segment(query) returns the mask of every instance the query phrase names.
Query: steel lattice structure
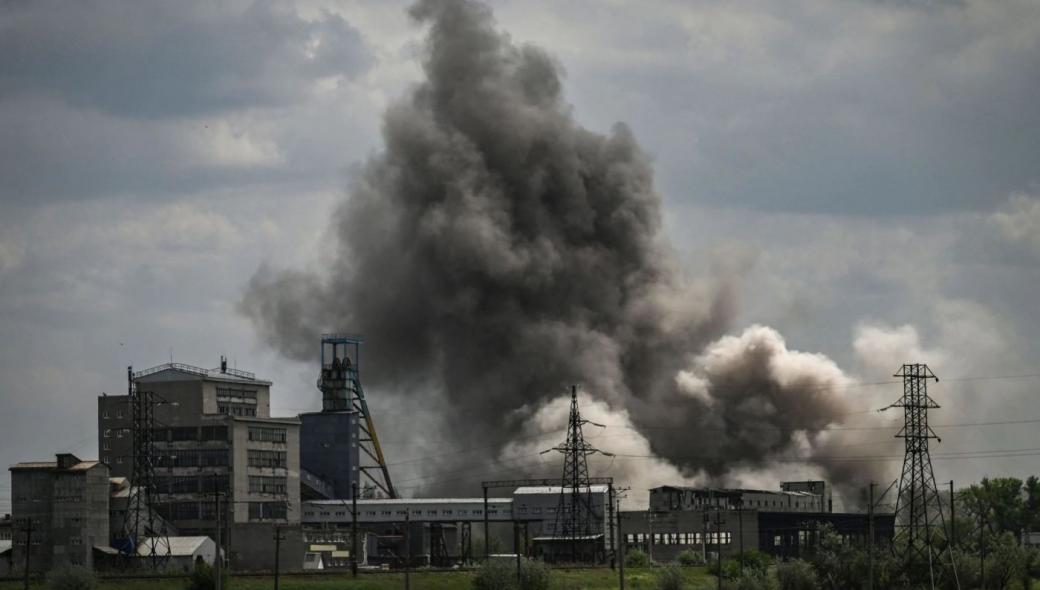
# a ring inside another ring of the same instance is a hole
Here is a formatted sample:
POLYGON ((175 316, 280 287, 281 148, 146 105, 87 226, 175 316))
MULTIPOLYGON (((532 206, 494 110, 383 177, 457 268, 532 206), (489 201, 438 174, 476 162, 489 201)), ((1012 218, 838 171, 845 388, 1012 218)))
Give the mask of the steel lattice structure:
POLYGON ((585 441, 583 434, 583 425, 603 426, 581 418, 577 398, 577 387, 572 385, 568 432, 565 443, 542 452, 558 451, 564 455, 563 475, 561 479, 561 489, 552 535, 555 540, 570 540, 572 561, 577 558, 577 543, 580 538, 588 538, 594 533, 593 522, 602 518, 594 513, 591 486, 587 462, 587 457, 598 453, 608 456, 613 454, 598 450, 585 441))
POLYGON ((341 334, 323 334, 321 342, 321 375, 317 384, 323 395, 323 412, 350 410, 357 411, 361 419, 359 445, 362 456, 359 471, 368 481, 368 489, 374 487, 390 498, 399 497, 392 483, 389 471, 360 380, 360 347, 363 341, 360 336, 341 334))
POLYGON ((941 407, 927 395, 927 381, 938 379, 926 364, 905 364, 894 376, 903 378, 903 396, 889 408, 904 408, 904 425, 895 436, 905 440, 905 453, 896 506, 896 532, 893 550, 900 553, 905 570, 912 578, 922 577, 927 572, 932 580, 942 549, 936 546, 946 538, 945 520, 929 453, 929 440, 941 441, 928 424, 928 411, 941 407))
POLYGON ((126 539, 121 548, 124 555, 147 557, 153 569, 162 569, 170 559, 171 553, 169 538, 164 518, 155 511, 156 499, 154 473, 157 456, 154 443, 155 417, 155 407, 160 403, 152 392, 140 391, 136 383, 132 367, 128 367, 128 397, 132 418, 132 467, 127 508, 124 518, 123 531, 126 539), (147 551, 139 551, 139 545, 143 538, 147 546, 147 551))

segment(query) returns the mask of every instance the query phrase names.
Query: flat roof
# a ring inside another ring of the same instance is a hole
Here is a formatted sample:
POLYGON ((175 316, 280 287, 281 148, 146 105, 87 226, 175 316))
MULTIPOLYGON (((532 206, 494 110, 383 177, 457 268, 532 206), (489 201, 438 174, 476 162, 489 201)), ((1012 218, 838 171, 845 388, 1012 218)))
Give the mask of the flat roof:
MULTIPOLYGON (((482 504, 484 501, 483 497, 475 497, 471 498, 439 498, 391 499, 358 499, 356 504, 368 506, 386 505, 390 506, 414 504, 430 505, 437 504, 469 504, 473 503, 482 504)), ((351 499, 334 499, 332 500, 308 500, 303 502, 304 504, 320 506, 350 506, 351 499)), ((488 498, 488 503, 512 503, 512 498, 488 498)))
MULTIPOLYGON (((41 470, 42 471, 58 471, 58 465, 56 461, 51 461, 47 462, 20 462, 10 467, 9 470, 14 471, 41 470)), ((65 472, 76 471, 86 471, 100 464, 98 460, 90 460, 88 461, 81 461, 67 469, 61 471, 65 472)))
MULTIPOLYGON (((560 494, 564 488, 561 486, 525 486, 514 489, 514 495, 539 494, 560 494)), ((608 492, 608 485, 597 484, 589 486, 580 488, 581 492, 602 493, 608 492)), ((568 486, 567 490, 571 490, 568 486)))
POLYGON ((673 486, 665 485, 649 489, 650 492, 666 490, 672 490, 696 492, 703 493, 736 494, 752 493, 759 494, 767 494, 787 496, 797 496, 820 497, 822 495, 803 491, 767 490, 739 488, 715 488, 684 486, 673 486))

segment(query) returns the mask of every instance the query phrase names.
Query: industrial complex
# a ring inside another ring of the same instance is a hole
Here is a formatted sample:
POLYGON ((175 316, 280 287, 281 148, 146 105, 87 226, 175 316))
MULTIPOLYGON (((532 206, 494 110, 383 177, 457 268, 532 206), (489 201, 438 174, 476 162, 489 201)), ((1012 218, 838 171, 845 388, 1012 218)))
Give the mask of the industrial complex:
POLYGON ((890 543, 896 527, 893 514, 834 513, 830 487, 823 481, 779 482, 775 491, 665 486, 638 493, 648 493, 648 510, 620 511, 619 491, 610 477, 590 477, 586 458, 599 451, 584 440, 576 389, 572 389, 567 439, 553 450, 563 455, 561 478, 486 481, 468 497, 404 498, 395 489, 361 382, 361 337, 333 333, 322 337, 318 384, 323 410, 286 417, 271 416, 271 382, 229 367, 223 358, 214 370, 171 362, 140 371, 129 369, 126 395, 101 395, 97 405, 99 458, 89 461, 57 449, 53 460, 23 462, 10 467, 13 513, 0 520, 0 576, 16 570, 43 571, 65 563, 100 569, 186 571, 200 560, 242 571, 294 570, 351 568, 449 567, 481 560, 499 553, 565 563, 614 563, 625 549, 640 548, 657 560, 671 561, 684 549, 723 556, 754 548, 781 558, 796 557, 814 544, 820 526, 829 525, 852 543, 890 543))

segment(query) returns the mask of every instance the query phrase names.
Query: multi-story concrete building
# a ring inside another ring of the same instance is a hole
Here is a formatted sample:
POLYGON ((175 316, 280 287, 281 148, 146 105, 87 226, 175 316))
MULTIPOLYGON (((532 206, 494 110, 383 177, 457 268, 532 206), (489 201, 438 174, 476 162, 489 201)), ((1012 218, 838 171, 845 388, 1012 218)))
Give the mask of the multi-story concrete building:
POLYGON ((59 454, 53 462, 22 462, 11 467, 13 538, 12 564, 24 564, 28 552, 30 571, 46 571, 61 565, 81 565, 93 567, 95 546, 102 550, 109 546, 109 504, 110 486, 108 466, 98 461, 83 461, 71 454, 59 454))
MULTIPOLYGON (((251 373, 229 369, 223 359, 220 368, 210 370, 174 362, 133 374, 138 391, 153 394, 155 422, 155 501, 158 511, 183 535, 206 535, 216 538, 217 501, 222 514, 222 545, 233 566, 243 569, 266 569, 273 564, 273 537, 275 525, 283 527, 285 555, 303 555, 299 529, 300 511, 299 419, 270 417, 270 382, 258 379, 251 373)), ((98 397, 99 444, 102 460, 112 465, 113 475, 132 478, 133 434, 132 413, 127 395, 98 397)), ((300 566, 285 562, 288 569, 300 566)))

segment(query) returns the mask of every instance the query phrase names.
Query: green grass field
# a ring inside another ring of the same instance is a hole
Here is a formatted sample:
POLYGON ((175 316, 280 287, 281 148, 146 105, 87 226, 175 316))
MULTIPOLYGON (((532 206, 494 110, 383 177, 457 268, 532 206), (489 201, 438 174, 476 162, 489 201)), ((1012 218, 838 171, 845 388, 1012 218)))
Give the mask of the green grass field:
MULTIPOLYGON (((280 590, 398 590, 404 588, 404 574, 362 574, 355 580, 347 574, 321 575, 285 575, 281 577, 280 590)), ((552 589, 557 590, 605 590, 618 588, 618 572, 605 569, 554 570, 552 589)), ((411 589, 416 590, 450 590, 470 588, 472 572, 420 572, 411 574, 411 589)), ((186 584, 186 579, 132 580, 126 579, 109 579, 100 581, 99 590, 182 590, 186 584)), ((654 588, 657 572, 650 569, 626 569, 626 589, 647 590, 654 588)), ((273 576, 234 576, 228 590, 267 590, 273 588, 273 576)), ((707 574, 703 568, 683 568, 691 590, 715 588, 715 579, 707 574)), ((19 581, 0 581, 0 590, 19 590, 23 587, 19 581)), ((33 583, 32 588, 43 588, 43 583, 33 583)))

